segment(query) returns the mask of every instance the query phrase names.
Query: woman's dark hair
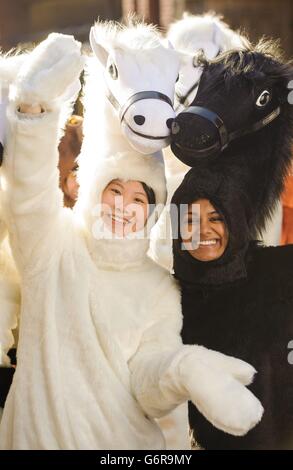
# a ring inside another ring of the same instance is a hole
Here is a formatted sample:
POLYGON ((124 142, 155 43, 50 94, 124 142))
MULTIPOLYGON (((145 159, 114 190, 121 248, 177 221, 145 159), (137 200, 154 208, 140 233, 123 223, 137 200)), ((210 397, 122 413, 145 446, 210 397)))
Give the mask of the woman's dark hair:
POLYGON ((154 191, 152 188, 143 182, 141 182, 142 185, 147 197, 150 208, 149 214, 150 216, 155 207, 156 201, 156 199, 154 191))

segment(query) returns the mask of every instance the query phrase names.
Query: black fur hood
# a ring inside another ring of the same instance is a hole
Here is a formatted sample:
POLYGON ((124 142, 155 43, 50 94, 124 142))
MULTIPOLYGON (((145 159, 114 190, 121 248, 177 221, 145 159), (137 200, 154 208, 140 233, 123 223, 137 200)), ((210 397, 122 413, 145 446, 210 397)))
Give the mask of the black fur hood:
POLYGON ((201 344, 208 348, 245 360, 254 366, 257 371, 256 377, 250 387, 251 391, 260 399, 265 411, 261 422, 246 435, 242 437, 231 436, 215 428, 201 415, 193 404, 189 402, 189 421, 193 436, 204 449, 293 449, 293 365, 288 356, 290 343, 293 339, 293 245, 273 247, 261 247, 250 239, 250 219, 251 209, 240 186, 236 186, 226 173, 193 169, 187 175, 173 197, 173 204, 191 203, 199 198, 208 198, 224 216, 230 235, 228 246, 223 256, 217 260, 209 262, 201 262, 195 259, 186 251, 180 251, 180 240, 174 240, 174 269, 181 286, 181 298, 183 318, 183 328, 181 333, 184 344, 201 344))
POLYGON ((221 284, 222 282, 233 281, 240 278, 246 277, 245 258, 247 248, 251 240, 250 231, 250 223, 253 211, 248 198, 240 186, 229 172, 212 168, 194 168, 187 173, 183 181, 176 191, 171 202, 176 206, 177 210, 172 212, 172 224, 173 234, 176 234, 176 224, 180 224, 179 209, 181 204, 189 204, 201 198, 208 199, 223 217, 229 232, 229 240, 225 253, 218 259, 214 261, 202 262, 195 259, 186 250, 182 250, 181 245, 180 230, 178 231, 179 237, 173 237, 174 272, 179 281, 192 284, 221 284))

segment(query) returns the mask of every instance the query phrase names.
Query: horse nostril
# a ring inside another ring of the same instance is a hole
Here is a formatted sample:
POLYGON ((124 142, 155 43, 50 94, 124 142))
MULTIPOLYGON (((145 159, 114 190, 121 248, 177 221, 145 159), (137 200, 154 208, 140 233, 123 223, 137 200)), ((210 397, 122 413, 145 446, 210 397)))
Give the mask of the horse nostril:
POLYGON ((174 120, 173 121, 171 125, 171 131, 172 135, 175 135, 179 133, 180 131, 180 127, 179 123, 174 120))
POLYGON ((133 119, 134 119, 135 123, 138 125, 143 125, 145 121, 145 117, 141 115, 135 115, 133 119))
POLYGON ((167 118, 166 124, 169 130, 170 128, 171 130, 172 123, 174 122, 174 118, 169 118, 168 120, 167 118))

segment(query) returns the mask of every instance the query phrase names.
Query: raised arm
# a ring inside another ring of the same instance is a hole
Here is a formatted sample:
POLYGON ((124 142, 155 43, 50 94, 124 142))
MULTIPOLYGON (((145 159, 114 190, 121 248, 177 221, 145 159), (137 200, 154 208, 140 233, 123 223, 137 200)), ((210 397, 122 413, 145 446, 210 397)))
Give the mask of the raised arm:
POLYGON ((149 416, 156 417, 162 416, 186 400, 191 400, 201 413, 213 424, 218 428, 233 435, 243 435, 258 423, 264 410, 256 398, 245 386, 252 381, 255 370, 248 364, 242 361, 196 345, 182 345, 180 335, 182 323, 180 311, 180 301, 179 294, 174 285, 169 282, 169 286, 166 285, 160 289, 164 294, 157 303, 153 317, 157 319, 145 333, 136 354, 131 358, 129 365, 131 372, 132 386, 137 399, 144 410, 149 416))
POLYGON ((83 64, 79 44, 73 37, 59 34, 52 34, 32 51, 27 57, 10 89, 9 102, 7 108, 7 130, 2 171, 2 207, 10 235, 12 246, 18 265, 21 269, 40 262, 45 263, 49 260, 53 249, 60 241, 59 229, 62 216, 63 197, 59 189, 58 156, 58 147, 61 127, 71 109, 71 99, 76 93, 79 77, 83 64))

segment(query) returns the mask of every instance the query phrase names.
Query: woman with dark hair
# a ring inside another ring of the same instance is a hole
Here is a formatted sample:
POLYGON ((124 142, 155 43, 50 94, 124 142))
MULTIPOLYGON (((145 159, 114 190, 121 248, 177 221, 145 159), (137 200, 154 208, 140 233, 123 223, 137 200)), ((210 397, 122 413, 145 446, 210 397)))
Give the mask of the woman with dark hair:
POLYGON ((60 188, 62 189, 64 196, 64 206, 72 208, 75 204, 78 194, 78 185, 76 176, 78 167, 76 160, 81 150, 83 135, 82 127, 83 123, 83 118, 77 115, 73 115, 66 121, 65 132, 58 146, 59 154, 59 162, 58 166, 60 174, 60 188))
POLYGON ((208 449, 293 449, 293 367, 289 358, 289 344, 293 339, 293 246, 279 247, 265 247, 250 237, 252 212, 246 192, 241 188, 241 181, 230 177, 227 171, 213 169, 191 169, 174 195, 172 201, 178 209, 182 204, 186 209, 179 217, 173 214, 172 224, 174 233, 179 222, 179 236, 173 240, 174 272, 181 286, 183 319, 182 339, 185 344, 200 344, 240 358, 253 364, 258 373, 250 389, 261 401, 265 409, 262 421, 244 437, 231 436, 213 427, 189 402, 189 421, 193 436, 193 445, 208 449))

